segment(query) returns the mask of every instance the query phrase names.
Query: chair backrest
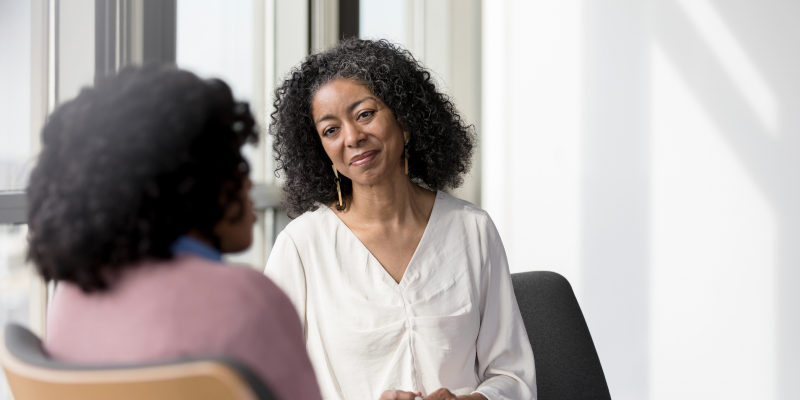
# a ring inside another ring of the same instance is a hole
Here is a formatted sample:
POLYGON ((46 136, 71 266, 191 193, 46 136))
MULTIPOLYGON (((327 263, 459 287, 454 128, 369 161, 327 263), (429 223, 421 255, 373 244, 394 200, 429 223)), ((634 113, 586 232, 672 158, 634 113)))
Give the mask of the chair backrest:
POLYGON ((611 398, 601 365, 587 325, 570 284, 563 276, 553 272, 536 271, 512 274, 513 287, 525 326, 534 354, 536 373, 538 400, 605 399, 611 398))
POLYGON ((41 339, 22 326, 10 324, 5 327, 3 345, 0 349, 0 362, 5 370, 9 386, 16 400, 50 399, 55 400, 93 400, 108 399, 125 400, 142 399, 165 400, 274 400, 273 395, 253 373, 242 365, 232 360, 216 357, 143 365, 102 367, 65 364, 49 358, 43 349, 41 339))

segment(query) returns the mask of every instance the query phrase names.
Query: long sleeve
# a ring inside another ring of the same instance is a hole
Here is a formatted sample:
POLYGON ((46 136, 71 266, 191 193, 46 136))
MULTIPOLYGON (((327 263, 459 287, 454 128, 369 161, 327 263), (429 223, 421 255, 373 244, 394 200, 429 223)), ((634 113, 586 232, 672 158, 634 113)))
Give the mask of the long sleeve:
POLYGON ((295 244, 288 232, 283 232, 277 237, 264 272, 275 284, 282 289, 289 298, 296 309, 303 327, 304 337, 307 337, 307 328, 308 326, 306 316, 307 294, 307 285, 304 266, 295 244))
POLYGON ((477 340, 478 376, 484 380, 475 391, 481 393, 490 400, 536 399, 536 390, 534 358, 513 290, 508 264, 504 248, 496 228, 487 215, 486 234, 481 240, 485 246, 481 280, 481 326, 477 340))

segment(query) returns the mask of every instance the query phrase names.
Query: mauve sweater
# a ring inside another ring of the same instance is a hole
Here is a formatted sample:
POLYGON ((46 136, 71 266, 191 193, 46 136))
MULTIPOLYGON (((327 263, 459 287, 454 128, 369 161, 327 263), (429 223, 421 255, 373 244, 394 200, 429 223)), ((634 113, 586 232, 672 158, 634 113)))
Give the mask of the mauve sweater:
POLYGON ((105 365, 139 363, 209 355, 223 355, 236 359, 252 369, 280 399, 321 399, 320 392, 305 347, 302 328, 297 314, 288 298, 270 279, 250 268, 223 264, 191 255, 180 255, 172 260, 161 262, 147 262, 125 270, 107 291, 86 294, 70 282, 59 282, 49 309, 45 348, 54 358, 68 362, 105 365))

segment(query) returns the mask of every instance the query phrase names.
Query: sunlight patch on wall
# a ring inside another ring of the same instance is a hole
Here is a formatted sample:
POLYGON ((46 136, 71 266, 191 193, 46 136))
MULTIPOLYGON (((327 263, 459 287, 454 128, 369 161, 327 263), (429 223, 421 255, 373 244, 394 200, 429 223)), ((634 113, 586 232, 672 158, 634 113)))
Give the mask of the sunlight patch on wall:
MULTIPOLYGON (((481 140, 481 192, 482 206, 492 217, 503 239, 508 238, 508 230, 506 225, 508 197, 505 193, 508 179, 507 152, 511 135, 508 128, 508 81, 507 77, 508 61, 507 55, 510 48, 507 16, 506 5, 502 3, 491 3, 483 2, 481 16, 482 31, 481 114, 482 125, 481 140)), ((509 251, 509 243, 506 242, 506 251, 509 251)))
POLYGON ((697 29, 719 60, 765 127, 770 136, 778 136, 778 104, 775 93, 771 90, 767 82, 725 22, 708 0, 677 0, 678 4, 682 7, 697 29))
POLYGON ((774 211, 725 139, 724 134, 710 118, 658 44, 653 43, 652 58, 652 221, 650 351, 650 399, 668 399, 679 398, 771 399, 776 397, 776 267, 777 226, 774 211))

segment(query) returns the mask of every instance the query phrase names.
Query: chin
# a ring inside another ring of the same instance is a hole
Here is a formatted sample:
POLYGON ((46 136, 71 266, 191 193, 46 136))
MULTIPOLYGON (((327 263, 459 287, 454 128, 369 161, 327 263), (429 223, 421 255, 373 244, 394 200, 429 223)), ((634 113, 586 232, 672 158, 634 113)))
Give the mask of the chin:
POLYGON ((351 179, 354 183, 362 186, 366 186, 373 185, 379 183, 387 177, 385 171, 379 171, 375 169, 369 169, 355 176, 351 179))

